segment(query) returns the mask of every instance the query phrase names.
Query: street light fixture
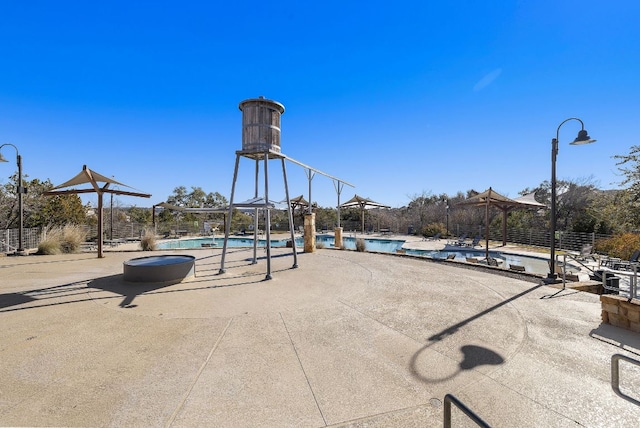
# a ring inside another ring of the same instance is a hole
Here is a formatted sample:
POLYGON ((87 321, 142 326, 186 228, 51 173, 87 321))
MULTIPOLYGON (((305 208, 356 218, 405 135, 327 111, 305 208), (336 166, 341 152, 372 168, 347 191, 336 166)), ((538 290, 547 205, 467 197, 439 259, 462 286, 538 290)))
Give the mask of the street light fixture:
POLYGON ((556 159, 558 151, 558 145, 560 128, 567 122, 573 120, 579 121, 582 129, 579 131, 578 135, 571 145, 579 145, 592 143, 596 141, 595 139, 591 139, 584 128, 584 124, 580 118, 569 118, 560 123, 557 129, 556 138, 552 138, 551 165, 551 212, 550 227, 551 231, 550 242, 550 254, 549 273, 547 279, 550 281, 555 281, 556 277, 555 268, 555 244, 556 222, 556 159))
POLYGON ((24 188, 22 184, 22 159, 20 155, 16 146, 10 143, 0 145, 0 162, 9 162, 1 155, 1 149, 6 146, 11 146, 16 150, 18 173, 17 187, 16 189, 18 197, 19 221, 19 229, 18 244, 17 253, 21 255, 24 251, 23 244, 23 194, 26 193, 24 188))
POLYGON ((449 234, 449 208, 450 208, 449 204, 449 200, 446 200, 446 204, 445 208, 446 212, 446 235, 448 238, 449 234))

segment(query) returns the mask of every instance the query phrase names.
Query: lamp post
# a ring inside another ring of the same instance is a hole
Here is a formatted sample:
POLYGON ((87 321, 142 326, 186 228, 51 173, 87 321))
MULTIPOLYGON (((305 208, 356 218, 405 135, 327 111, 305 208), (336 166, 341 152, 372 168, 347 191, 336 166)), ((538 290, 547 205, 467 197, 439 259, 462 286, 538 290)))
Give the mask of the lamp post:
POLYGON ((17 253, 21 255, 24 251, 23 244, 23 195, 25 191, 22 184, 22 159, 20 155, 16 146, 10 143, 0 145, 0 162, 9 162, 1 155, 1 149, 6 146, 11 146, 16 150, 18 173, 17 187, 16 189, 18 197, 19 221, 19 229, 18 244, 17 253))
POLYGON ((550 252, 549 273, 547 279, 550 283, 556 280, 555 265, 555 244, 556 222, 556 161, 558 150, 558 144, 560 128, 567 122, 573 120, 579 121, 581 125, 581 129, 578 133, 578 135, 571 145, 579 145, 592 143, 596 141, 596 140, 590 138, 587 132, 584 128, 584 124, 580 118, 569 118, 560 123, 557 129, 556 138, 552 138, 551 163, 551 202, 550 235, 550 252))
POLYGON ((449 202, 447 199, 446 204, 446 235, 448 238, 449 234, 449 202))

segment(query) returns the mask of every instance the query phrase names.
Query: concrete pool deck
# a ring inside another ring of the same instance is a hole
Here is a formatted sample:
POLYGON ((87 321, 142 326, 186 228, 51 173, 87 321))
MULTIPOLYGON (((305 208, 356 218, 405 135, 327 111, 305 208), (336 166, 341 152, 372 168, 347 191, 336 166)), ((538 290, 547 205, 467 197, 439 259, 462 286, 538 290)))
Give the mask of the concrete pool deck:
MULTIPOLYGON (((249 264, 251 249, 229 249, 225 274, 219 276, 220 248, 154 252, 107 251, 101 260, 94 253, 0 258, 0 317, 3 326, 0 347, 0 426, 23 426, 326 427, 442 427, 444 394, 452 393, 493 427, 638 427, 640 408, 615 394, 610 385, 612 355, 619 354, 640 360, 640 335, 601 323, 599 296, 572 290, 562 290, 505 276, 461 268, 452 263, 368 253, 322 249, 310 254, 299 253, 299 268, 292 269, 291 249, 272 249, 272 280, 265 281, 264 250, 258 264, 249 264), (129 259, 156 254, 191 254, 196 256, 196 277, 177 284, 129 284, 122 280, 123 263, 129 259)), ((621 387, 631 396, 640 400, 640 368, 625 363, 621 367, 621 387)), ((460 411, 453 409, 454 426, 472 426, 460 411)))

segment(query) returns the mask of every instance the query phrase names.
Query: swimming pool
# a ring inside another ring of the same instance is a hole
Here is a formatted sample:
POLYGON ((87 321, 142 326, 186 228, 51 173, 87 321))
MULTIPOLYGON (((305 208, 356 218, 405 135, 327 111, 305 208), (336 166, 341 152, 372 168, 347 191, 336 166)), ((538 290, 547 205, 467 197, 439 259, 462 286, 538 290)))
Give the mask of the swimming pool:
MULTIPOLYGON (((365 244, 365 251, 382 252, 394 253, 401 249, 406 240, 371 238, 364 238, 365 244)), ((334 248, 335 244, 333 235, 316 235, 316 243, 320 243, 328 248, 334 248)), ((347 249, 356 250, 356 237, 343 237, 343 247, 347 249)))
MULTIPOLYGON (((158 249, 188 249, 212 247, 215 248, 222 248, 224 244, 224 237, 206 237, 201 238, 174 240, 165 241, 158 244, 158 249)), ((405 242, 404 240, 382 239, 367 238, 365 241, 365 247, 366 251, 371 251, 395 253, 405 242)), ((253 247, 253 238, 228 237, 227 247, 253 247)), ((316 235, 316 244, 322 245, 327 248, 334 248, 334 237, 331 235, 316 235)), ((356 238, 346 236, 343 240, 343 246, 347 249, 356 249, 356 238)), ((291 239, 285 238, 271 241, 271 247, 286 247, 287 242, 291 239)), ((302 247, 304 243, 303 237, 296 237, 295 241, 297 247, 302 247)), ((258 247, 266 247, 266 239, 258 239, 258 247)))
MULTIPOLYGON (((545 275, 549 270, 548 258, 528 256, 516 254, 499 252, 500 251, 489 251, 489 256, 499 260, 503 260, 502 268, 509 269, 509 265, 517 265, 524 266, 527 273, 531 273, 545 275)), ((486 255, 484 250, 471 249, 467 250, 461 249, 457 251, 442 251, 418 250, 406 249, 405 254, 416 256, 438 259, 445 259, 451 254, 455 255, 455 259, 464 261, 467 257, 480 259, 484 259, 486 255)))
MULTIPOLYGON (((222 248, 224 244, 224 237, 206 237, 204 238, 200 238, 173 240, 165 241, 158 244, 157 249, 188 249, 212 247, 215 248, 222 248)), ((229 237, 227 245, 229 247, 253 247, 254 242, 252 238, 229 237)), ((271 247, 285 247, 288 240, 290 239, 282 239, 278 240, 271 240, 271 247)), ((258 239, 258 247, 266 247, 266 239, 258 239)), ((296 238, 296 246, 302 246, 303 242, 302 238, 296 238)))
MULTIPOLYGON (((475 249, 451 251, 408 249, 401 249, 406 241, 395 239, 365 238, 365 250, 374 252, 397 253, 399 249, 406 255, 438 259, 446 259, 449 255, 454 254, 456 259, 464 261, 468 257, 485 259, 485 251, 475 249)), ((508 270, 510 265, 517 265, 524 266, 526 272, 543 275, 548 272, 548 259, 494 251, 490 251, 489 256, 503 261, 500 267, 508 270)), ((191 239, 171 240, 159 243, 157 249, 177 249, 214 248, 222 248, 224 243, 224 237, 205 237, 191 239)), ((228 237, 228 248, 247 247, 253 247, 253 239, 242 237, 228 237)), ((334 248, 334 235, 316 235, 316 245, 322 245, 326 248, 334 248)), ((343 247, 351 250, 356 250, 356 237, 343 237, 343 247)), ((271 240, 271 248, 285 247, 289 239, 281 239, 271 240)), ((299 236, 295 239, 297 248, 304 245, 303 237, 299 236)), ((264 248, 266 244, 266 239, 258 239, 258 246, 264 248)))

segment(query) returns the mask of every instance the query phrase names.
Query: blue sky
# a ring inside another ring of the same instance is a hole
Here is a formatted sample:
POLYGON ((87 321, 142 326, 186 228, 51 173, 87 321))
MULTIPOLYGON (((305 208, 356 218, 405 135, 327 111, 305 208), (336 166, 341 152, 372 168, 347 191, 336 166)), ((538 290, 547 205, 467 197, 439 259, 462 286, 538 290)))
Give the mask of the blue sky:
MULTIPOLYGON (((597 143, 585 146, 570 146, 581 125, 572 120, 561 127, 557 179, 591 180, 604 189, 618 188, 621 180, 614 155, 627 154, 634 143, 640 100, 640 30, 638 1, 423 1, 225 2, 207 1, 61 2, 4 2, 0 14, 0 143, 15 143, 23 158, 23 170, 30 178, 49 179, 57 185, 74 176, 85 166, 154 196, 149 199, 117 197, 120 205, 148 206, 165 200, 180 184, 230 196, 236 150, 241 150, 241 100, 263 96, 285 105, 282 121, 282 153, 356 186, 343 189, 341 202, 357 194, 396 207, 404 206, 417 194, 493 189, 511 197, 550 178, 551 141, 561 121, 578 116, 597 143)), ((336 206, 337 196, 332 180, 317 174, 312 180, 312 199, 322 206, 336 206)), ((253 161, 241 159, 236 200, 253 197, 253 161)), ((308 195, 307 174, 291 163, 287 168, 290 196, 308 195)), ((285 198, 279 162, 270 162, 270 198, 285 198)), ((1 163, 0 183, 5 183, 16 168, 1 163)), ((2 149, 8 160, 16 156, 11 148, 2 149)))

